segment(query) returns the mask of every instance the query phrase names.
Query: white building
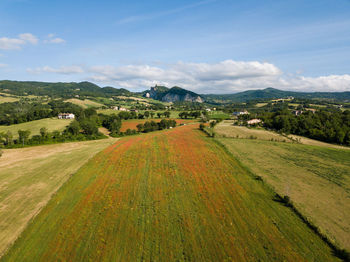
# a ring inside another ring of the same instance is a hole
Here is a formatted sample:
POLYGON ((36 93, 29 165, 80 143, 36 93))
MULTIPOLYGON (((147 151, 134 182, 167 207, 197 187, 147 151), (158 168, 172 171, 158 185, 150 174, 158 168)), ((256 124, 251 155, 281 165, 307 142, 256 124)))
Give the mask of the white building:
POLYGON ((247 123, 248 125, 252 125, 257 124, 262 122, 262 120, 260 119, 254 119, 247 121, 247 123))
POLYGON ((76 116, 72 113, 60 113, 58 116, 59 119, 74 119, 75 117, 76 116))
POLYGON ((251 114, 249 112, 245 110, 246 111, 233 112, 233 115, 236 116, 244 115, 251 114))

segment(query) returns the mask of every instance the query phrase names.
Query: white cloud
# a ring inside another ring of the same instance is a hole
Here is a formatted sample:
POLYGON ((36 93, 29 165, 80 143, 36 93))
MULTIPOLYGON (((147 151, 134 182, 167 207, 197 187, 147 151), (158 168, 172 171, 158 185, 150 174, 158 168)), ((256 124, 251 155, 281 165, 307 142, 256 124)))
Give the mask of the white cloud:
POLYGON ((70 74, 83 73, 90 80, 119 87, 123 87, 132 90, 143 90, 155 84, 162 84, 170 87, 176 85, 200 93, 232 93, 252 89, 259 89, 270 87, 287 90, 310 91, 350 91, 350 75, 335 75, 315 77, 307 77, 299 75, 284 74, 279 68, 270 63, 254 61, 239 61, 228 60, 216 63, 190 63, 180 62, 164 66, 137 65, 113 66, 107 65, 103 66, 83 67, 75 66, 56 68, 46 66, 42 68, 28 69, 28 72, 35 73, 47 73, 70 74))
POLYGON ((25 34, 21 34, 20 33, 19 38, 26 42, 28 42, 32 44, 37 44, 38 42, 38 41, 37 37, 29 33, 23 33, 25 34))
POLYGON ((4 68, 8 66, 7 64, 1 63, 0 64, 0 68, 4 68))
POLYGON ((22 47, 23 46, 29 43, 29 44, 33 44, 33 45, 38 43, 38 39, 33 35, 29 33, 26 33, 18 35, 18 38, 12 38, 4 37, 0 38, 0 49, 7 50, 12 50, 21 49, 22 47))
POLYGON ((33 69, 28 67, 27 72, 32 74, 51 73, 64 74, 66 75, 71 74, 75 74, 82 73, 85 71, 79 66, 63 66, 59 68, 54 68, 49 66, 46 66, 42 67, 38 67, 33 69))
POLYGON ((48 39, 43 41, 45 42, 43 43, 59 44, 61 44, 67 42, 63 39, 58 37, 55 37, 55 34, 50 33, 49 35, 48 33, 48 39))

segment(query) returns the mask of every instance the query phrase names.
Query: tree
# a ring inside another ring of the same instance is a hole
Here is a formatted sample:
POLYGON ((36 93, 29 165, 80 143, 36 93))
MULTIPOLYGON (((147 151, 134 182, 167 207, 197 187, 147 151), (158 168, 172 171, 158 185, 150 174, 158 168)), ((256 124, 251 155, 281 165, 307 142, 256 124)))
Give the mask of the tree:
POLYGON ((135 127, 137 127, 138 132, 142 132, 143 130, 143 124, 139 123, 141 124, 139 124, 135 127))
POLYGON ((22 143, 23 147, 26 142, 27 142, 31 132, 28 130, 18 130, 19 140, 22 143))
POLYGON ((149 119, 150 113, 149 111, 145 111, 144 114, 144 115, 147 119, 148 117, 149 119))
POLYGON ((163 113, 166 118, 169 118, 170 116, 170 112, 168 111, 166 111, 163 113))
POLYGON ((80 125, 78 121, 75 120, 71 122, 66 129, 69 133, 75 136, 79 134, 80 133, 80 129, 81 129, 80 125))
POLYGON ((158 119, 159 118, 161 118, 162 114, 163 113, 157 112, 158 119))
POLYGON ((48 129, 46 127, 42 127, 40 130, 40 134, 42 138, 46 138, 48 134, 48 129))
POLYGON ((84 119, 80 124, 80 125, 82 129, 84 134, 89 135, 96 135, 98 132, 98 127, 97 127, 95 122, 87 119, 84 119))
POLYGON ((6 145, 9 146, 11 146, 13 143, 13 136, 11 131, 7 131, 7 132, 4 136, 6 145))
POLYGON ((210 127, 213 128, 214 128, 217 123, 216 121, 211 121, 210 123, 210 127))
POLYGON ((154 118, 155 113, 153 112, 149 113, 151 114, 151 118, 154 118))

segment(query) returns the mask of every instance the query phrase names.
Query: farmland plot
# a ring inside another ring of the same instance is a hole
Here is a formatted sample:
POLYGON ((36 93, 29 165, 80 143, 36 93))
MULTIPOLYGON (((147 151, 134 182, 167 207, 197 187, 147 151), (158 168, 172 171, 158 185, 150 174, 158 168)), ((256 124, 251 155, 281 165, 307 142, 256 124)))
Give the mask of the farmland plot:
POLYGON ((59 191, 28 228, 2 261, 185 261, 223 261, 227 260, 240 261, 330 261, 336 260, 328 246, 317 236, 288 208, 272 200, 274 194, 254 179, 223 148, 197 130, 197 125, 189 125, 169 130, 150 133, 145 135, 123 138, 97 155, 79 170, 59 191))

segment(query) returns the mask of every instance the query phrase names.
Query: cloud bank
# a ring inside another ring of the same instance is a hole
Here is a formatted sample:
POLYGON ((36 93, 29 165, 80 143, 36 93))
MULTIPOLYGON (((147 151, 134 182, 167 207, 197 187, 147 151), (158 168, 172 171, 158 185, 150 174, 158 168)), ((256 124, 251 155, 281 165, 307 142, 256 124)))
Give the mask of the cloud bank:
POLYGON ((19 34, 17 38, 12 38, 4 37, 0 38, 0 49, 7 50, 12 50, 21 49, 24 45, 29 44, 30 44, 34 45, 38 43, 38 38, 32 34, 28 33, 23 33, 25 34, 19 34))
POLYGON ((66 66, 58 68, 54 68, 47 66, 40 68, 26 69, 30 73, 82 74, 89 80, 103 84, 107 84, 132 90, 137 91, 143 90, 155 84, 170 86, 180 86, 198 93, 231 93, 238 92, 250 89, 259 89, 270 87, 286 90, 309 91, 350 91, 350 75, 334 75, 314 77, 308 77, 297 75, 291 76, 284 73, 277 67, 270 63, 254 61, 240 61, 226 60, 218 63, 190 63, 180 62, 162 66, 140 65, 135 65, 115 66, 107 65, 86 67, 76 66, 66 66))

